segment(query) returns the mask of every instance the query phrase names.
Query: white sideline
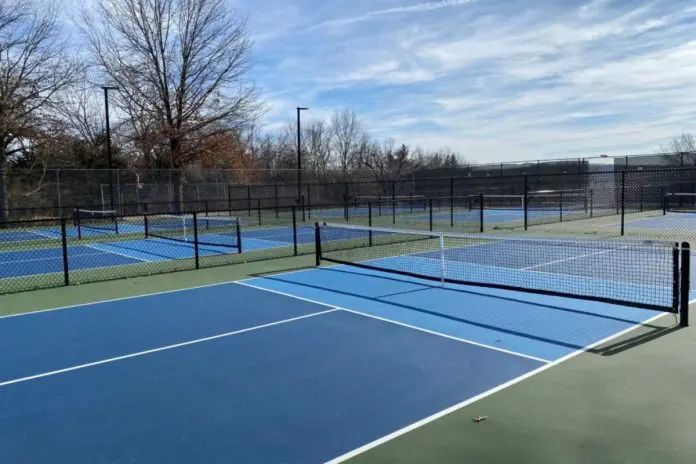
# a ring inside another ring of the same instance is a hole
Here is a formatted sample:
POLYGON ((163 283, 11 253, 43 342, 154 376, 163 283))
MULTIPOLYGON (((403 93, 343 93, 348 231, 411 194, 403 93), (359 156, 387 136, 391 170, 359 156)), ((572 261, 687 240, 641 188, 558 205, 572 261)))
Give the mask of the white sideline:
POLYGON ((596 342, 536 369, 486 391, 409 425, 337 457, 325 462, 325 464, 338 464, 370 450, 436 420, 507 388, 527 379, 593 348, 625 334, 633 330, 637 327, 647 324, 659 318, 664 316, 664 314, 660 314, 606 338, 596 342))
POLYGON ((190 345, 197 344, 244 333, 296 321, 326 314, 339 310, 335 308, 319 312, 304 315, 247 328, 193 340, 165 346, 101 360, 34 375, 0 382, 0 387, 19 383, 69 372, 91 367, 160 352, 190 345))

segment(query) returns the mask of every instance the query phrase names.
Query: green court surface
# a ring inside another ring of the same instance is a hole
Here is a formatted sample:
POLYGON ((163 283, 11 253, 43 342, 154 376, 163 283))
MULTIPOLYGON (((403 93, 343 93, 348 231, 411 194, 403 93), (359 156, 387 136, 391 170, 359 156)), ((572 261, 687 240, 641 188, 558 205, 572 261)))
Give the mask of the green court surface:
MULTIPOLYGON (((693 328, 679 329, 672 315, 664 315, 645 326, 540 372, 466 405, 385 438, 383 442, 370 444, 346 462, 357 464, 499 462, 533 463, 696 463, 696 441, 692 438, 696 413, 696 333, 693 328), (474 422, 476 416, 486 416, 485 420, 474 422)), ((0 296, 0 313, 4 315, 236 280, 260 274, 270 274, 313 266, 314 256, 306 256, 256 263, 59 288, 0 296)))

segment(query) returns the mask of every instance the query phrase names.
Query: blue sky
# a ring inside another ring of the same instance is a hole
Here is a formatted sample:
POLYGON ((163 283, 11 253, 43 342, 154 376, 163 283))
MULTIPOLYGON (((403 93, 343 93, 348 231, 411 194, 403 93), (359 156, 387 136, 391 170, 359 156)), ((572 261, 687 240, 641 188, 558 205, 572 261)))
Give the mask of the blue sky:
POLYGON ((249 17, 253 42, 253 79, 270 107, 264 121, 270 129, 293 117, 296 105, 312 107, 307 118, 327 118, 336 107, 354 109, 376 137, 388 137, 428 149, 448 146, 476 162, 616 154, 651 153, 682 132, 696 130, 696 2, 684 0, 622 1, 600 0, 591 1, 439 0, 230 0, 230 5, 249 17))

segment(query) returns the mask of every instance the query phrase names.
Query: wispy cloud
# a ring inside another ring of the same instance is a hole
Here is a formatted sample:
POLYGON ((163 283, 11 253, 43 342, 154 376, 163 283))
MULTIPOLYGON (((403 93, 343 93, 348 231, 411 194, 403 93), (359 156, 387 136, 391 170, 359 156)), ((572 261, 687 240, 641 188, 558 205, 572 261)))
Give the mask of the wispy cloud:
POLYGON ((413 5, 395 7, 371 11, 361 15, 328 20, 313 26, 313 28, 317 28, 362 22, 380 18, 385 16, 401 14, 426 12, 446 8, 461 6, 472 2, 476 0, 439 0, 441 1, 426 2, 413 5))

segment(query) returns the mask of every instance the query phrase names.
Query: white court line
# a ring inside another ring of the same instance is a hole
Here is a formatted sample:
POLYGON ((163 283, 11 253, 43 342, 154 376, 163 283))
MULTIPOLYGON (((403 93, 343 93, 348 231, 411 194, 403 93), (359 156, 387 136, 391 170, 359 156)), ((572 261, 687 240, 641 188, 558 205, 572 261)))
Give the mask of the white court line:
MULTIPOLYGON (((63 258, 62 253, 61 255, 41 258, 37 258, 25 259, 9 261, 0 261, 0 264, 12 264, 22 262, 47 261, 58 259, 62 260, 63 258)), ((87 253, 85 254, 80 254, 75 256, 98 256, 104 253, 87 253)), ((21 253, 25 251, 31 252, 36 250, 17 250, 13 252, 21 253)), ((55 272, 63 272, 62 270, 55 272)), ((40 274, 33 274, 36 275, 42 275, 40 274)))
MULTIPOLYGON (((0 315, 0 320, 10 318, 14 318, 39 314, 48 312, 59 311, 94 305, 99 305, 114 302, 160 295, 165 294, 190 291, 217 286, 228 285, 240 282, 259 279, 261 277, 249 277, 239 280, 233 280, 200 285, 191 287, 179 288, 116 298, 103 300, 98 300, 58 307, 5 315, 0 315)), ((305 269, 293 270, 275 273, 271 274, 274 276, 298 273, 319 269, 315 267, 305 269)), ((112 267, 130 266, 134 264, 123 264, 125 265, 111 266, 112 267)), ((7 279, 25 278, 28 276, 11 277, 7 279)), ((46 275, 62 273, 61 271, 39 275, 46 275)), ((327 268, 338 266, 338 264, 327 266, 322 267, 327 268)), ((95 270, 101 268, 91 268, 95 270)), ((140 276, 144 278, 149 276, 140 276)))
MULTIPOLYGON (((152 262, 154 261, 126 254, 113 251, 109 249, 100 248, 95 244, 82 244, 77 246, 83 246, 94 249, 100 251, 104 253, 108 253, 117 255, 131 259, 138 260, 142 262, 152 262)), ((70 253, 68 249, 68 256, 70 253)), ((147 253, 146 251, 141 253, 147 253)), ((80 254, 76 256, 81 256, 80 254)))
POLYGON ((648 324, 657 319, 664 316, 666 314, 660 314, 647 320, 585 347, 529 372, 468 399, 420 420, 342 455, 328 461, 324 464, 338 464, 354 457, 394 439, 478 401, 516 384, 570 359, 593 348, 625 334, 642 325, 648 324))
POLYGON ((324 311, 282 320, 247 328, 189 341, 165 346, 143 351, 83 364, 16 379, 0 382, 0 387, 65 373, 91 367, 160 352, 173 349, 206 342, 218 339, 275 326, 322 315, 338 311, 337 307, 324 311))
MULTIPOLYGON (((549 363, 552 361, 545 359, 493 346, 458 337, 453 336, 397 321, 372 315, 366 313, 327 303, 295 295, 281 291, 266 288, 240 281, 236 282, 237 284, 254 288, 315 304, 336 309, 393 324, 429 334, 480 347, 504 353, 545 363, 549 363)), ((390 304, 386 301, 385 304, 390 304)))
POLYGON ((622 246, 622 247, 590 253, 585 254, 556 260, 527 267, 521 268, 518 270, 524 271, 540 267, 563 262, 571 261, 577 259, 593 256, 604 254, 615 251, 628 248, 628 246, 622 246))

